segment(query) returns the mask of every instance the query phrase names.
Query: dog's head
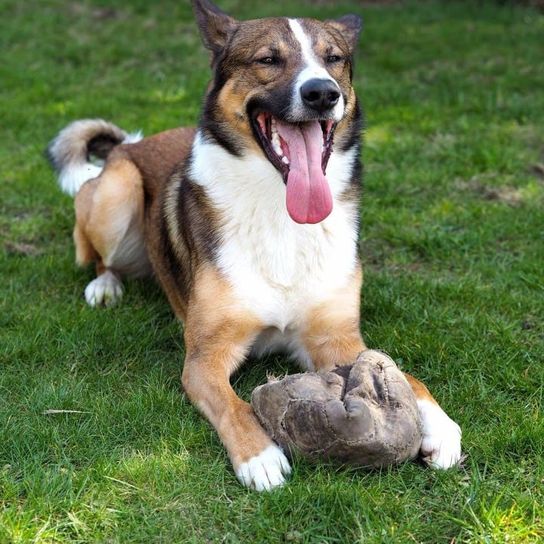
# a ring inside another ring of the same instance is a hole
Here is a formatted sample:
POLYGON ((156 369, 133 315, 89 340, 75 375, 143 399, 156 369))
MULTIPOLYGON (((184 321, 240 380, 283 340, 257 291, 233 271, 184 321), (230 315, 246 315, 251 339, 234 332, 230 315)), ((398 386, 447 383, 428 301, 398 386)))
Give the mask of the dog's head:
POLYGON ((332 209, 332 196, 326 177, 326 168, 334 146, 341 149, 354 144, 354 130, 358 130, 359 111, 352 83, 352 56, 359 34, 361 23, 359 16, 349 15, 337 20, 321 21, 310 19, 271 18, 246 21, 238 21, 225 14, 207 0, 193 0, 194 10, 205 46, 212 51, 213 78, 208 94, 201 124, 205 132, 233 154, 242 155, 249 149, 263 154, 281 174, 287 186, 287 210, 294 221, 301 223, 318 223, 328 216, 332 209))

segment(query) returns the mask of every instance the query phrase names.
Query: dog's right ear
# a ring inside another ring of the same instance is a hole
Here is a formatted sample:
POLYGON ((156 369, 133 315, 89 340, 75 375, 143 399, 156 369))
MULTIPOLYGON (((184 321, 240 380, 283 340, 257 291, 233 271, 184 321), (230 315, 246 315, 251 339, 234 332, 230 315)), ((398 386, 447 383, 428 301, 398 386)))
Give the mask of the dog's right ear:
POLYGON ((204 45, 212 51, 214 58, 222 51, 228 41, 230 35, 238 27, 238 22, 234 19, 223 12, 209 0, 192 0, 193 10, 197 21, 204 45))

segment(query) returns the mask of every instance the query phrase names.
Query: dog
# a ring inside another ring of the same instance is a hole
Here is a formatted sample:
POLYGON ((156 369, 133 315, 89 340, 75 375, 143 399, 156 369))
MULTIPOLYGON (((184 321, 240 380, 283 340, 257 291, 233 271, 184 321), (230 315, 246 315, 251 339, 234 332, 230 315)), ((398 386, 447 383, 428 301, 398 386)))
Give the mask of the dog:
MULTIPOLYGON (((304 368, 321 371, 352 362, 365 347, 360 330, 361 263, 358 257, 361 111, 352 84, 353 55, 361 27, 360 17, 351 14, 335 20, 279 18, 239 21, 222 12, 208 0, 193 0, 193 8, 205 47, 211 51, 212 80, 207 91, 198 128, 177 128, 143 139, 102 120, 78 120, 61 131, 48 147, 49 158, 58 172, 61 189, 75 196, 74 240, 78 265, 96 264, 96 277, 85 289, 85 300, 92 306, 110 305, 122 298, 122 277, 154 275, 161 285, 177 318, 183 322, 186 351, 182 374, 182 386, 192 402, 215 427, 242 485, 265 491, 283 485, 291 469, 288 459, 260 426, 250 406, 236 395, 228 380, 249 354, 257 357, 270 352, 286 352, 304 368), (90 161, 90 156, 103 160, 103 166, 90 161)), ((416 396, 423 429, 421 457, 429 466, 446 469, 460 462, 462 433, 418 380, 406 374, 416 396)))

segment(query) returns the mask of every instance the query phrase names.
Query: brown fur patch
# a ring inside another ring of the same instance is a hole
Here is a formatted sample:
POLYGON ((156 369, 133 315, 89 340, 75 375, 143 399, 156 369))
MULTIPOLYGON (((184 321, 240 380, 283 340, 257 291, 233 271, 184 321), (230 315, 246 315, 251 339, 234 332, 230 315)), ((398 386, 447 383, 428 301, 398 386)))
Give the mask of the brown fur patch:
POLYGON ((198 272, 188 308, 185 330, 186 357, 183 370, 182 381, 187 395, 216 428, 235 468, 259 453, 272 442, 257 421, 250 406, 239 398, 230 385, 229 378, 244 359, 252 343, 262 328, 261 322, 247 309, 240 306, 229 285, 213 267, 205 266, 198 272))
POLYGON ((405 373, 404 374, 413 390, 415 395, 418 400, 427 400, 437 405, 438 405, 437 401, 433 397, 426 386, 421 382, 409 374, 405 373))
POLYGON ((308 314, 302 336, 303 343, 310 355, 316 370, 329 370, 338 365, 350 364, 354 362, 358 354, 366 348, 360 333, 360 293, 362 281, 362 270, 359 268, 347 286, 337 292, 335 297, 312 309, 308 314))
POLYGON ((88 224, 93 204, 93 196, 96 190, 98 183, 98 179, 87 181, 80 189, 75 198, 75 207, 76 219, 73 234, 76 252, 76 263, 80 266, 84 266, 92 262, 99 257, 97 252, 94 248, 86 233, 86 228, 88 224))
POLYGON ((95 256, 99 256, 105 267, 124 274, 137 275, 144 275, 149 268, 143 245, 143 224, 144 198, 141 174, 132 161, 122 158, 108 162, 108 166, 98 178, 89 182, 82 187, 75 199, 76 225, 74 232, 74 239, 76 243, 76 256, 78 263, 85 264, 95 256), (141 239, 141 251, 128 255, 123 246, 123 241, 133 233, 141 239))
POLYGON ((144 181, 144 188, 147 196, 154 197, 161 191, 163 186, 174 172, 177 166, 183 163, 190 151, 196 131, 194 127, 181 127, 174 129, 168 130, 146 138, 137 143, 128 145, 120 145, 112 152, 112 159, 118 155, 127 157, 136 165, 144 181))
POLYGON ((160 193, 153 198, 148 198, 146 242, 155 273, 170 301, 178 318, 185 320, 188 302, 199 266, 212 263, 219 240, 221 219, 219 213, 211 204, 203 188, 187 179, 181 167, 179 172, 175 173, 160 193))
POLYGON ((236 139, 240 141, 240 145, 250 149, 255 152, 259 151, 260 147, 253 137, 251 126, 246 111, 248 101, 252 96, 252 89, 247 85, 247 81, 243 80, 239 81, 233 80, 229 80, 220 91, 217 102, 217 106, 219 111, 218 120, 228 126, 228 130, 236 134, 236 139))

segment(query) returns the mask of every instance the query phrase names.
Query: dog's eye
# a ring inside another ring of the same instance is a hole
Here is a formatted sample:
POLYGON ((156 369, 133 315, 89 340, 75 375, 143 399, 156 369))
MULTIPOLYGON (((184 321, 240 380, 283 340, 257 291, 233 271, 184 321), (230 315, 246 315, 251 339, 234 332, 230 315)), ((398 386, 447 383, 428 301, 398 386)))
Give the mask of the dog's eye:
POLYGON ((340 62, 342 60, 343 60, 341 56, 337 55, 329 55, 326 57, 326 61, 328 64, 332 64, 340 62))
POLYGON ((270 65, 274 65, 279 63, 279 59, 277 57, 271 56, 266 56, 256 60, 259 64, 270 65))

